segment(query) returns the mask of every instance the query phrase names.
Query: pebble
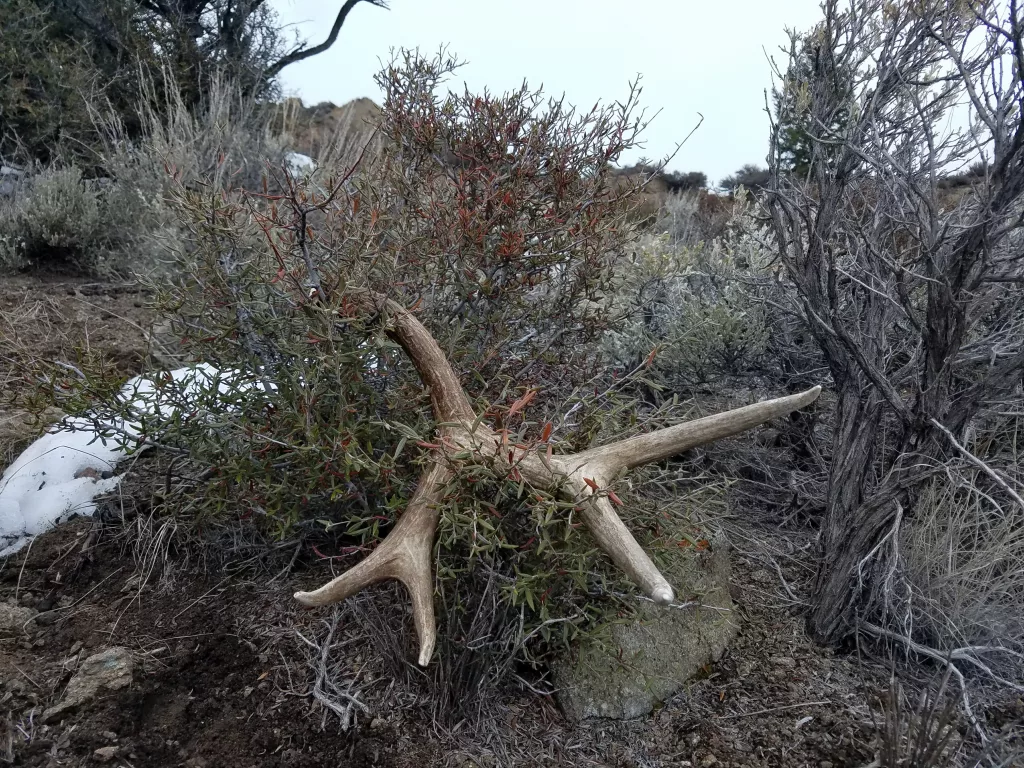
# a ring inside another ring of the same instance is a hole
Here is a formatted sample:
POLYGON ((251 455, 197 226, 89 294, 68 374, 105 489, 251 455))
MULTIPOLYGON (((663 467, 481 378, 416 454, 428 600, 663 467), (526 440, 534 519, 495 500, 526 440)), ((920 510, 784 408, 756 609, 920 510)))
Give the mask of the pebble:
POLYGON ((100 762, 107 762, 113 759, 117 754, 119 748, 116 746, 107 746, 96 749, 93 754, 93 757, 100 762))

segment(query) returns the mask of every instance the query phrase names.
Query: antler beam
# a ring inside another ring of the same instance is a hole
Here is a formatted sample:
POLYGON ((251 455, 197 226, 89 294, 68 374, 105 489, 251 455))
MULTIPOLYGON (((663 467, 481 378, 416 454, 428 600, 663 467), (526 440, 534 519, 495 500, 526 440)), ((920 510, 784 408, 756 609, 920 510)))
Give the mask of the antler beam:
MULTIPOLYGON (((580 504, 582 520, 602 550, 650 599, 665 605, 673 600, 673 589, 637 542, 600 489, 606 488, 623 472, 744 431, 808 405, 819 396, 820 386, 795 395, 762 402, 573 454, 544 457, 534 451, 511 459, 501 437, 487 426, 479 423, 458 377, 431 334, 413 314, 392 300, 366 293, 357 295, 357 301, 372 311, 386 310, 394 322, 389 334, 405 349, 430 394, 434 416, 440 424, 441 450, 453 453, 469 451, 479 460, 489 461, 498 472, 518 473, 533 486, 564 494, 580 504)), ((433 592, 432 550, 444 488, 454 475, 448 463, 440 457, 422 476, 416 491, 394 529, 365 560, 319 589, 294 595, 305 606, 319 606, 339 602, 377 581, 392 578, 401 581, 409 591, 420 648, 419 665, 428 664, 436 644, 433 592)))

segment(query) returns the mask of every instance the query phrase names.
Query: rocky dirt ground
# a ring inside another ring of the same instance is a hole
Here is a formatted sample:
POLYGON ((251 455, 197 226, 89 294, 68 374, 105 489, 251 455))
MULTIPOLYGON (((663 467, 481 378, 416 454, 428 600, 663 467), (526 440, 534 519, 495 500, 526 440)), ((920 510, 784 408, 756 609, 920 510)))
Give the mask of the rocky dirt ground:
MULTIPOLYGON (((875 755, 877 700, 885 688, 887 673, 852 654, 837 656, 810 643, 802 629, 800 595, 810 579, 805 533, 735 534, 733 590, 743 628, 725 656, 649 717, 631 721, 568 722, 553 698, 522 688, 505 692, 479 723, 440 722, 434 715, 430 686, 391 677, 380 639, 353 605, 327 612, 298 610, 291 592, 324 580, 328 568, 309 553, 288 551, 266 560, 227 563, 203 557, 176 537, 173 522, 151 519, 144 499, 133 498, 127 495, 108 500, 97 518, 73 521, 0 564, 0 763, 24 766, 218 767, 591 765, 596 766, 806 766, 820 768, 869 765, 875 755)), ((18 277, 1 287, 0 384, 11 390, 28 355, 61 356, 80 344, 101 349, 124 376, 138 372, 147 357, 149 322, 144 295, 132 287, 18 277)), ((9 408, 0 412, 0 467, 27 443, 34 429, 9 408)), ((386 586, 359 599, 399 600, 399 591, 386 586)), ((1021 717, 1009 702, 1004 717, 1021 717)))

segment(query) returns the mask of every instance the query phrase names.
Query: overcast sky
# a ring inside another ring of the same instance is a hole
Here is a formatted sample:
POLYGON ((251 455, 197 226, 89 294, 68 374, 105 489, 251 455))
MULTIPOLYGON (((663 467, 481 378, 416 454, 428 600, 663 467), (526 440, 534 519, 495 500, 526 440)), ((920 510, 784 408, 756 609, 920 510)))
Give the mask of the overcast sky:
MULTIPOLYGON (((772 83, 766 54, 776 55, 786 40, 785 27, 808 29, 819 18, 818 0, 426 0, 390 0, 390 11, 360 2, 350 14, 336 44, 329 51, 286 68, 282 75, 286 93, 300 96, 306 104, 328 101, 340 104, 363 95, 381 101, 372 77, 389 58, 390 48, 408 47, 431 53, 443 44, 466 63, 454 85, 502 91, 517 87, 523 79, 553 95, 566 94, 568 101, 589 109, 596 100, 613 101, 626 97, 630 79, 642 74, 642 104, 652 112, 662 110, 646 133, 643 154, 655 159, 671 151, 704 116, 704 122, 668 167, 673 170, 706 172, 713 184, 745 163, 765 164, 768 124, 764 109, 764 90, 772 83)), ((326 36, 341 0, 272 0, 282 22, 316 44, 326 36)))

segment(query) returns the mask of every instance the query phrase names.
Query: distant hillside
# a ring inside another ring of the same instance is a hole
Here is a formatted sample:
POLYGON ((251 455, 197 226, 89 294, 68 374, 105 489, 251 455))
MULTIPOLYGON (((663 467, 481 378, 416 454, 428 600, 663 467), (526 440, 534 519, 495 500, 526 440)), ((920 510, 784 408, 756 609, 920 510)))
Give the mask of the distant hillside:
POLYGON ((381 108, 370 98, 358 98, 340 106, 328 101, 306 107, 299 98, 292 97, 277 105, 274 129, 291 136, 291 149, 314 158, 325 158, 329 152, 341 150, 348 152, 359 151, 370 138, 380 118, 381 108))

